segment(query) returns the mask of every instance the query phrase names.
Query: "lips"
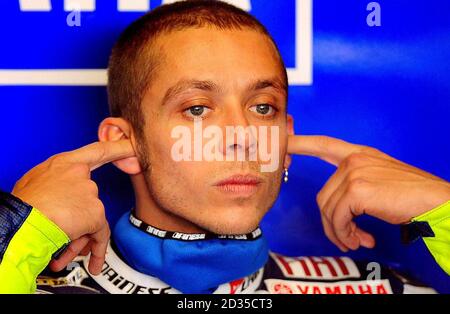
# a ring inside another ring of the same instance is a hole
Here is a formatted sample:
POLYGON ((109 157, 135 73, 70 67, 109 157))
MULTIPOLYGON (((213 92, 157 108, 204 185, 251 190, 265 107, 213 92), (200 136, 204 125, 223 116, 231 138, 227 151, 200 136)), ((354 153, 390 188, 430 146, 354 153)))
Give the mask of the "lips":
POLYGON ((218 188, 223 192, 241 196, 248 196, 254 193, 258 188, 262 181, 259 177, 252 175, 234 175, 229 177, 214 184, 218 188))
POLYGON ((262 181, 259 177, 252 175, 234 175, 232 176, 227 178, 223 180, 222 180, 215 184, 216 186, 229 185, 256 185, 261 183, 262 181))

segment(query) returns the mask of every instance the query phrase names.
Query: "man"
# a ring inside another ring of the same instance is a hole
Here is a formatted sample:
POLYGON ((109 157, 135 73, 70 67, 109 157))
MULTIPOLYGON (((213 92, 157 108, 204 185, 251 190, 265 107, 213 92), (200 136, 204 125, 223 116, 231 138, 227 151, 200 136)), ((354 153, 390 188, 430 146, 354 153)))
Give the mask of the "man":
POLYGON ((277 47, 264 27, 247 13, 225 3, 213 1, 188 1, 158 7, 126 28, 113 50, 109 66, 108 94, 112 116, 101 123, 98 134, 100 141, 77 150, 56 155, 33 169, 17 182, 11 195, 3 194, 0 218, 4 227, 0 239, 0 292, 34 292, 37 284, 39 292, 170 293, 182 292, 193 293, 279 292, 296 293, 396 293, 427 290, 389 269, 384 269, 378 281, 368 280, 366 265, 347 258, 285 257, 270 253, 258 225, 277 197, 283 176, 287 179, 291 153, 317 156, 338 166, 336 172, 317 197, 326 234, 342 250, 374 246, 374 238, 351 222, 354 216, 366 213, 390 222, 399 224, 416 220, 431 224, 412 223, 436 235, 427 242, 438 260, 444 265, 449 245, 435 246, 444 238, 448 223, 438 217, 448 217, 450 193, 450 183, 394 159, 374 149, 324 137, 293 136, 293 118, 287 114, 287 74, 277 47), (111 235, 96 185, 90 178, 90 172, 110 161, 130 176, 135 193, 135 208, 120 219, 111 235), (213 147, 213 160, 196 160, 204 155, 208 143, 195 143, 199 139, 212 138, 221 144, 213 147), (230 125, 271 131, 255 134, 229 132, 230 125), (239 155, 250 156, 265 145, 271 158, 239 159, 239 155), (186 141, 192 149, 180 144, 183 135, 181 131, 187 131, 186 141), (225 132, 218 136, 207 133, 206 129, 225 132), (276 169, 264 171, 273 160, 276 169), (43 269, 49 264, 54 273, 43 269))

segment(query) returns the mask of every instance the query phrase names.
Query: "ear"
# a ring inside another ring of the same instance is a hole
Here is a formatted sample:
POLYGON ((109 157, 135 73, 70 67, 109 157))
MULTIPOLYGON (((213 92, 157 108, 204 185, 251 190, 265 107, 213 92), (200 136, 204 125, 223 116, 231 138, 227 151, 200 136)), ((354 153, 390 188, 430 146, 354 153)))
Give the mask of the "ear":
MULTIPOLYGON (((103 120, 100 125, 98 131, 98 137, 100 142, 111 141, 117 141, 123 139, 130 139, 133 146, 136 147, 135 143, 135 139, 130 125, 125 119, 121 118, 114 118, 110 117, 103 120)), ((137 157, 131 157, 115 161, 113 164, 122 171, 130 175, 134 175, 142 172, 141 166, 137 157)))
MULTIPOLYGON (((294 135, 294 120, 292 116, 293 115, 287 114, 287 135, 294 135)), ((291 163, 292 159, 290 154, 286 154, 284 162, 284 168, 288 169, 291 163)))

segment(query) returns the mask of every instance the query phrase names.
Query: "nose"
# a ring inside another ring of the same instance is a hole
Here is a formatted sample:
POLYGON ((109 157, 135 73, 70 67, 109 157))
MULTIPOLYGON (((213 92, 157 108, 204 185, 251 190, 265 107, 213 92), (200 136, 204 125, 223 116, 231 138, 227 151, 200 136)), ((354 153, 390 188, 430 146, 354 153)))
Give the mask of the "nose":
POLYGON ((222 130, 224 135, 222 149, 221 153, 225 156, 226 160, 235 160, 242 161, 246 160, 246 156, 248 156, 249 160, 256 160, 256 151, 258 142, 257 139, 257 127, 249 124, 248 116, 245 108, 240 103, 236 102, 227 106, 226 107, 222 121, 222 130), (238 159, 232 159, 233 157, 238 159))

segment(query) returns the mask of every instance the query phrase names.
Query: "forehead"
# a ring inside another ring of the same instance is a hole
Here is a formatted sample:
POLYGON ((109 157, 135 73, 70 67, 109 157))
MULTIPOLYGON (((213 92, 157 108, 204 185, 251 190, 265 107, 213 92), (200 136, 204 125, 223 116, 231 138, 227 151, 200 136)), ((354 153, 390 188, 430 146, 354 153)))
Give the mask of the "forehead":
POLYGON ((164 85, 169 85, 177 81, 181 78, 188 78, 214 81, 226 88, 235 85, 242 85, 260 78, 277 77, 283 82, 282 67, 275 47, 267 36, 259 32, 250 29, 236 30, 221 30, 210 27, 193 29, 186 29, 159 36, 154 44, 161 58, 153 83, 157 84, 159 89, 164 85))

